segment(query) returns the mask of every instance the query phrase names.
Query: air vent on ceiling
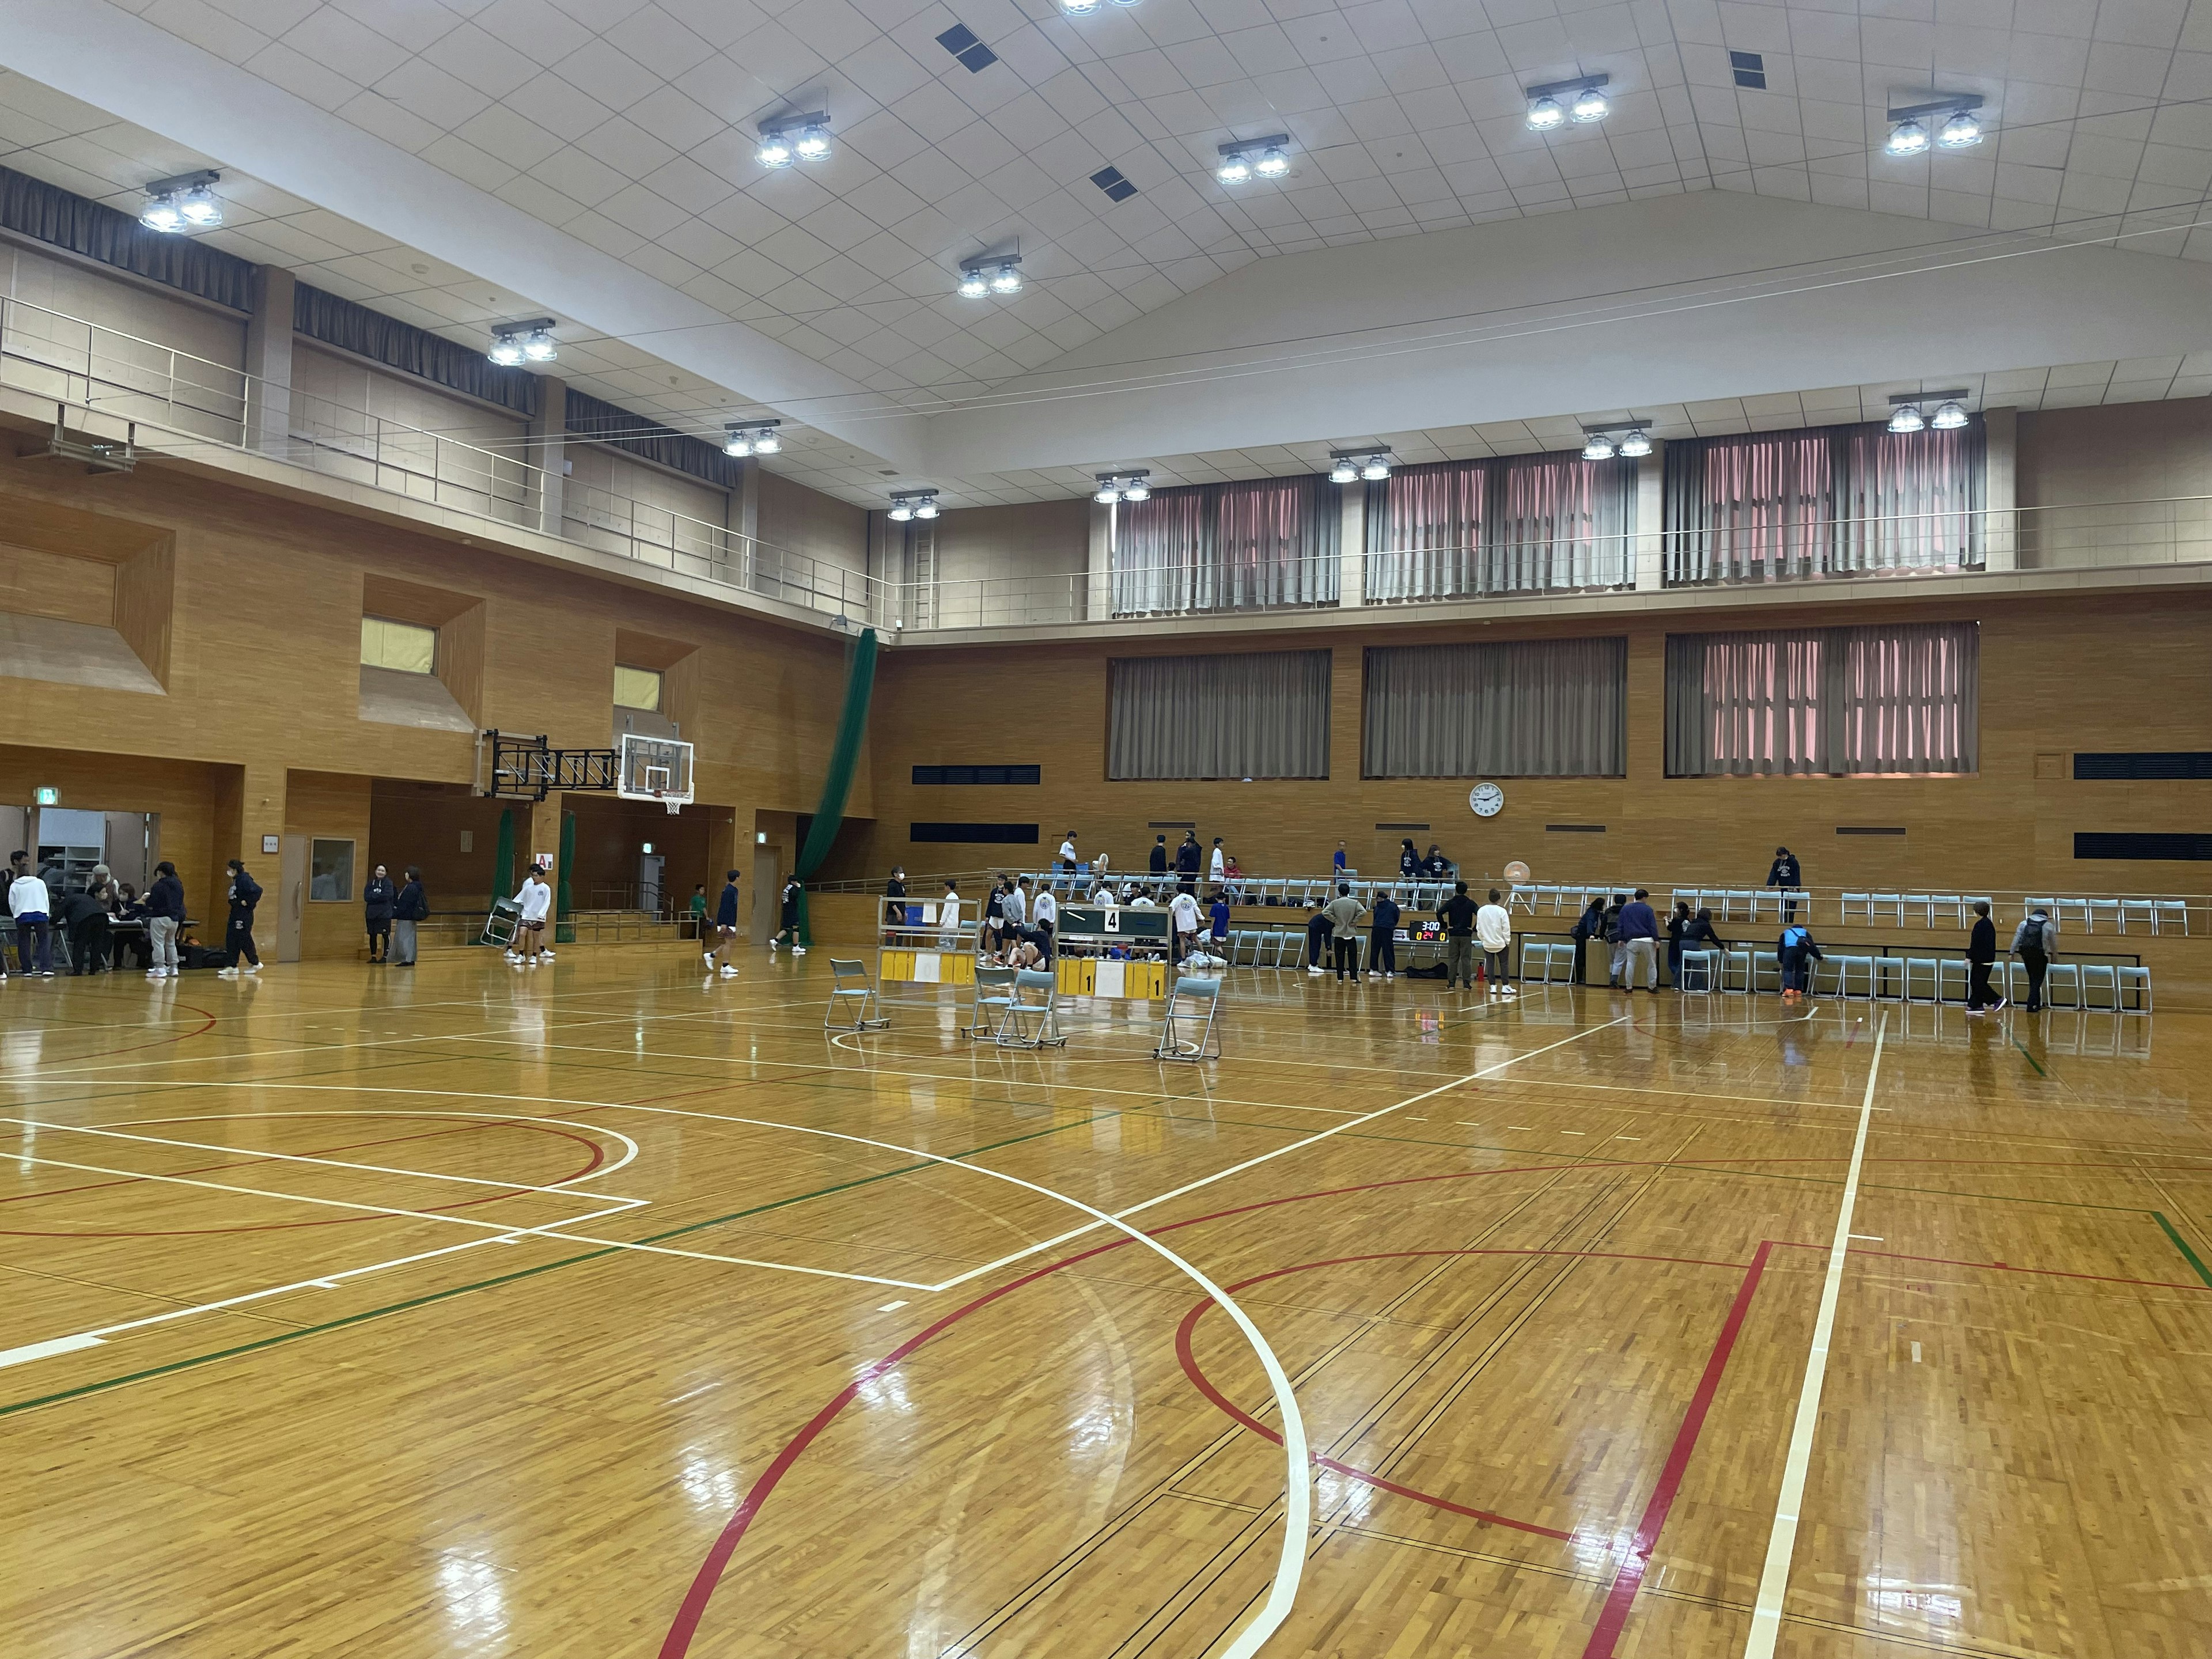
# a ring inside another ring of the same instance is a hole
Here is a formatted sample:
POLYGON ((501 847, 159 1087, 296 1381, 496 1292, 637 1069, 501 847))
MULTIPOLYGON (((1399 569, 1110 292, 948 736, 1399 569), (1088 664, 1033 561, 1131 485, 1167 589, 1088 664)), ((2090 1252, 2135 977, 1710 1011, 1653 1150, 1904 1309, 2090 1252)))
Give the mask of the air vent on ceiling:
POLYGON ((2212 751, 2125 751, 2118 752, 2075 752, 2073 775, 2077 780, 2212 780, 2212 751))
POLYGON ((2075 860, 2112 860, 2212 861, 2212 835, 2189 833, 2132 832, 2077 832, 2073 838, 2075 860))
POLYGON ((1765 90, 1767 85, 1761 53, 1731 50, 1729 56, 1735 82, 1738 87, 1765 90))
POLYGON ((1091 181, 1103 191, 1110 200, 1117 203, 1127 199, 1138 192, 1137 187, 1115 167, 1109 166, 1090 175, 1091 181))
POLYGON ((953 27, 935 37, 939 43, 971 72, 977 72, 998 61, 997 55, 965 26, 956 23, 953 27))

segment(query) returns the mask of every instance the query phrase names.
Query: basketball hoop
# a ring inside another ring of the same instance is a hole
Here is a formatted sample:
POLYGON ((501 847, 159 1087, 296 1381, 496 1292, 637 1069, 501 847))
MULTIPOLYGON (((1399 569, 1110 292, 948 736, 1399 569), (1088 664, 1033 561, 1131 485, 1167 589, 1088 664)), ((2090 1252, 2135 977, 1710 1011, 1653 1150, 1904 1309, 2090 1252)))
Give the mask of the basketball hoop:
POLYGON ((667 790, 654 790, 652 797, 662 804, 670 816, 679 816, 684 803, 683 797, 667 790))

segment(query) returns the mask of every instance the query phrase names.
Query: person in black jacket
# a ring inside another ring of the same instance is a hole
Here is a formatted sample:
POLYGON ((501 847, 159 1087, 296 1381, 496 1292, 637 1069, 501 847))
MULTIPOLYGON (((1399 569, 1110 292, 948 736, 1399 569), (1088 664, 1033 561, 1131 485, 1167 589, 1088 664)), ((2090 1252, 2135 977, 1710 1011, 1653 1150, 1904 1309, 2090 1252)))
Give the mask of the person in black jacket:
POLYGON ((391 929, 398 891, 385 866, 377 865, 363 890, 364 918, 372 963, 389 960, 391 929))
POLYGON ((1466 882, 1455 881, 1454 895, 1439 904, 1437 914, 1445 931, 1445 956, 1448 987, 1463 983, 1469 991, 1473 987, 1474 928, 1479 907, 1468 896, 1466 882))
POLYGON ((83 891, 63 895, 57 902, 55 921, 64 928, 68 940, 72 976, 106 971, 111 931, 106 900, 88 889, 83 891))
MULTIPOLYGON (((1371 932, 1369 978, 1395 978, 1395 942, 1401 912, 1389 889, 1377 891, 1370 912, 1371 932)), ((1406 843, 1409 856, 1411 842, 1406 843)))
POLYGON ((418 866, 409 866, 405 872, 405 884, 398 891, 392 906, 392 949, 386 956, 392 965, 415 966, 416 957, 416 926, 428 915, 427 901, 418 866))
MULTIPOLYGON (((1765 885, 1793 892, 1802 885, 1798 860, 1786 847, 1778 846, 1765 885)), ((1793 921, 1796 904, 1794 899, 1785 898, 1784 902, 1784 918, 1785 924, 1793 921)))
POLYGON ((1331 952, 1331 939, 1334 930, 1334 921, 1327 913, 1321 900, 1316 898, 1307 926, 1307 966, 1310 975, 1321 976, 1326 970, 1326 962, 1331 952))
POLYGON ((2000 1010, 2005 1006, 2005 999, 1996 998, 1990 981, 1990 971, 1996 959, 1996 936, 1988 902, 1977 900, 1972 908, 1977 918, 1971 929, 1967 956, 1969 972, 1968 1013, 1978 1014, 1992 1006, 2000 1010))
POLYGON ((143 902, 152 964, 148 975, 155 979, 174 978, 179 971, 178 939, 185 916, 185 892, 173 861, 162 860, 155 866, 155 879, 146 893, 143 902))
POLYGON ((1401 842, 1399 866, 1401 877, 1410 881, 1418 878, 1421 872, 1421 860, 1411 838, 1404 838, 1401 842))
POLYGON ((1180 891, 1194 894, 1203 854, 1194 830, 1187 830, 1182 842, 1176 850, 1175 865, 1178 878, 1177 885, 1180 891))
POLYGON ((1604 900, 1593 897, 1575 924, 1571 934, 1575 948, 1571 983, 1586 984, 1587 944, 1593 939, 1602 941, 1606 939, 1608 924, 1604 900))
POLYGON ((233 859, 228 861, 229 881, 228 894, 228 908, 225 945, 228 963, 220 972, 220 976, 238 977, 241 972, 258 975, 261 965, 252 936, 254 911, 262 895, 262 888, 248 872, 241 860, 233 859))
POLYGON ((1149 872, 1155 877, 1164 877, 1169 871, 1170 860, 1164 834, 1156 836, 1156 842, 1150 854, 1149 872))

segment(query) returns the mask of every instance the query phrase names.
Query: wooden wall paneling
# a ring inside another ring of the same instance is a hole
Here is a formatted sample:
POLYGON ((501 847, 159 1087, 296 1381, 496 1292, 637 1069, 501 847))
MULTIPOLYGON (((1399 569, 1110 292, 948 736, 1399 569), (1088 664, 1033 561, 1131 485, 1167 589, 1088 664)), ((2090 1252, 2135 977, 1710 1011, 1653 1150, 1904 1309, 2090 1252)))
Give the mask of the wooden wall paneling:
POLYGON ((114 625, 116 567, 105 562, 81 558, 33 548, 0 544, 0 612, 103 627, 114 625))
POLYGON ((174 535, 160 535, 114 568, 112 624, 165 690, 168 686, 175 598, 176 547, 174 535))
MULTIPOLYGON (((371 866, 372 781, 368 776, 308 770, 292 770, 286 783, 284 830, 313 839, 343 839, 354 842, 354 868, 349 897, 343 901, 308 898, 305 907, 301 943, 301 957, 310 959, 351 957, 366 950, 362 890, 371 866)), ((251 868, 271 862, 252 849, 243 854, 251 868)))
POLYGON ((173 759, 107 754, 89 749, 0 745, 0 799, 27 803, 40 786, 53 786, 60 791, 60 805, 70 809, 161 815, 160 857, 178 864, 195 920, 206 915, 209 866, 221 866, 214 852, 216 805, 224 773, 236 770, 173 759))
POLYGON ((368 866, 385 863, 395 881, 400 881, 408 865, 419 866, 433 909, 477 911, 486 908, 493 890, 493 866, 500 815, 508 803, 477 795, 463 787, 378 778, 372 786, 368 866))

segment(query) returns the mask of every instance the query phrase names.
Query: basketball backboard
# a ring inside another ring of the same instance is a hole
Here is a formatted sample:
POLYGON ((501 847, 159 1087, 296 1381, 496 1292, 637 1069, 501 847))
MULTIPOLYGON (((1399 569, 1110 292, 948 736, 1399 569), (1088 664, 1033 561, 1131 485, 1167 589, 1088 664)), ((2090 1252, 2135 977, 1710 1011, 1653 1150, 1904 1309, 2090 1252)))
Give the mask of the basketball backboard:
POLYGON ((672 816, 693 798, 693 744, 680 739, 627 732, 621 736, 616 791, 623 799, 653 800, 663 805, 672 816))

